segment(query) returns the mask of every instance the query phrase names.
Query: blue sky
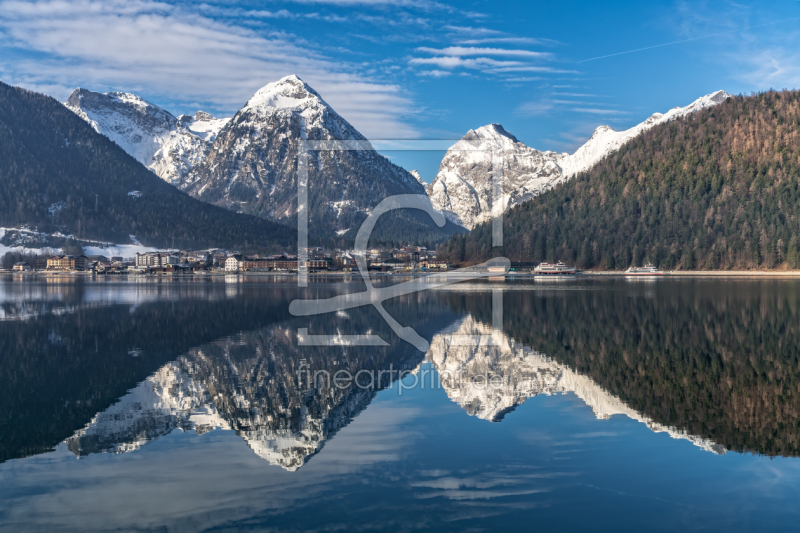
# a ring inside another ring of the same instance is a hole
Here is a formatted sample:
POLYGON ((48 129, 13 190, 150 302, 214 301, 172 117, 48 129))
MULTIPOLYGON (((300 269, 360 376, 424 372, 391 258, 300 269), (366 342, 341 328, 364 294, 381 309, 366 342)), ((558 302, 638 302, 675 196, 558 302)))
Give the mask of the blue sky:
MULTIPOLYGON (((134 92, 176 114, 204 109, 220 116, 230 116, 261 86, 294 72, 309 83, 341 114, 371 139, 457 139, 470 129, 497 121, 528 145, 544 150, 573 151, 602 123, 621 129, 721 88, 731 93, 800 87, 800 5, 797 1, 771 2, 450 2, 442 0, 309 0, 245 2, 159 2, 151 0, 0 1, 0 80, 44 92, 63 101, 77 85, 97 91, 119 90, 134 92)), ((418 166, 428 182, 434 176, 442 153, 386 153, 407 168, 418 166)))

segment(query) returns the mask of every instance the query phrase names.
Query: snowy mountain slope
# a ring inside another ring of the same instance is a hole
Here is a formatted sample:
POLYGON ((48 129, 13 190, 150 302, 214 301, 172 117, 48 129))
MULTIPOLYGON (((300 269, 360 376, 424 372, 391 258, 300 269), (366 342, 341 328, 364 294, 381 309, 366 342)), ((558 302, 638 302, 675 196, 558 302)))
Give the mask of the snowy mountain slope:
POLYGON ((183 115, 177 118, 167 111, 134 94, 118 92, 97 93, 80 88, 74 91, 65 103, 66 107, 88 122, 96 131, 110 138, 138 161, 155 172, 160 177, 170 183, 176 184, 196 165, 204 159, 219 130, 227 123, 228 119, 217 119, 199 110, 195 116, 183 115))
POLYGON ((618 132, 607 126, 601 126, 596 129, 589 140, 564 161, 562 168, 564 175, 569 177, 588 169, 611 153, 617 150, 628 141, 653 127, 721 103, 731 95, 721 90, 699 98, 686 107, 675 107, 664 114, 655 113, 643 122, 627 130, 618 132))
POLYGON ((433 338, 426 358, 433 363, 440 376, 442 386, 450 398, 461 406, 471 416, 496 422, 529 398, 541 394, 547 395, 573 393, 590 407, 598 419, 607 419, 615 415, 624 415, 647 426, 652 432, 665 432, 673 438, 688 440, 704 450, 719 454, 727 452, 724 447, 704 438, 689 434, 680 429, 662 425, 642 415, 626 405, 623 401, 607 392, 592 380, 515 341, 485 325, 475 321, 471 316, 466 316, 433 338), (466 335, 471 337, 471 343, 462 342, 466 335))
POLYGON ((297 210, 297 163, 301 140, 347 140, 364 141, 369 148, 344 151, 323 150, 312 152, 309 158, 309 180, 310 226, 338 230, 354 227, 383 198, 396 194, 424 194, 424 188, 414 176, 374 151, 363 136, 327 104, 317 92, 296 76, 287 76, 260 89, 219 133, 206 160, 192 170, 180 186, 196 198, 238 211, 278 220, 285 219, 292 220, 297 210))
POLYGON ((502 193, 500 205, 493 207, 501 212, 526 201, 580 172, 587 170, 633 138, 655 126, 723 102, 729 95, 722 90, 702 97, 685 107, 677 107, 664 114, 656 113, 643 122, 627 130, 618 132, 607 126, 598 127, 589 140, 573 154, 537 151, 520 142, 498 124, 492 124, 470 131, 445 154, 436 177, 427 188, 427 192, 436 208, 443 211, 448 219, 469 229, 492 218, 492 182, 495 171, 493 159, 502 160, 502 193))

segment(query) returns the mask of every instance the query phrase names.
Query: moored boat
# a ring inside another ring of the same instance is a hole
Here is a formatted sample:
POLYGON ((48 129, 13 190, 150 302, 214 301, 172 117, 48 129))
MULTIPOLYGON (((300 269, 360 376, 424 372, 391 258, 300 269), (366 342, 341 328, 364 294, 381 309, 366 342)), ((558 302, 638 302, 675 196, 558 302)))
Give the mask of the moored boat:
POLYGON ((537 275, 573 275, 577 272, 575 268, 568 266, 560 261, 556 264, 546 263, 540 263, 538 266, 534 268, 533 273, 537 275))
POLYGON ((625 273, 626 276, 660 276, 665 273, 653 265, 648 263, 643 267, 631 267, 626 270, 625 273))

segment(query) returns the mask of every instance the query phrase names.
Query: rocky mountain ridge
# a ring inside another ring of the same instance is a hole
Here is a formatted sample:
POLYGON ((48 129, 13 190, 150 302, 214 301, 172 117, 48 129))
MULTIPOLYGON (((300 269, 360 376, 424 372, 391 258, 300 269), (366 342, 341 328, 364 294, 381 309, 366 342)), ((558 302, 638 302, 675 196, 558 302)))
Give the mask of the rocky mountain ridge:
POLYGON ((78 87, 63 104, 87 122, 99 133, 108 137, 134 158, 170 184, 179 185, 191 169, 205 158, 216 136, 230 119, 217 119, 204 111, 198 111, 194 116, 182 114, 178 117, 134 94, 120 92, 98 93, 78 87))

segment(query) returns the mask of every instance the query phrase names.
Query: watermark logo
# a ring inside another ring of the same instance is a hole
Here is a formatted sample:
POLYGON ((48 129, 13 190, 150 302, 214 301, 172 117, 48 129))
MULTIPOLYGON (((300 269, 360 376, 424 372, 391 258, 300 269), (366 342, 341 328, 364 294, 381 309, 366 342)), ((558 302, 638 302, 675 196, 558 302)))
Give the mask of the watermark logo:
MULTIPOLYGON (((397 336, 423 352, 428 351, 429 343, 412 328, 400 324, 383 308, 383 302, 395 297, 438 288, 461 282, 506 275, 510 268, 510 261, 504 257, 497 257, 481 264, 465 268, 422 276, 405 282, 385 287, 375 287, 369 274, 367 262, 367 248, 370 236, 380 216, 393 210, 416 209, 426 212, 439 228, 447 223, 444 214, 436 210, 426 195, 405 194, 386 197, 371 211, 357 233, 353 255, 367 290, 340 295, 327 299, 293 300, 288 310, 295 316, 309 316, 335 312, 372 304, 397 336)), ((374 150, 370 141, 312 141, 302 140, 300 144, 298 167, 298 286, 308 287, 308 221, 309 215, 308 192, 308 160, 310 151, 337 151, 374 150)), ((501 151, 490 151, 492 163, 492 246, 503 245, 502 218, 504 205, 503 190, 503 159, 501 151)), ((309 335, 307 328, 298 328, 298 341, 300 345, 328 346, 387 346, 388 342, 376 335, 309 335)), ((441 150, 441 141, 396 141, 391 149, 419 150, 441 150)), ((493 326, 502 327, 502 291, 496 289, 493 293, 493 326)), ((466 151, 488 152, 480 142, 460 140, 458 145, 466 151)), ((470 345, 476 339, 462 339, 463 344, 470 345)), ((386 143, 392 141, 376 141, 386 143)))

